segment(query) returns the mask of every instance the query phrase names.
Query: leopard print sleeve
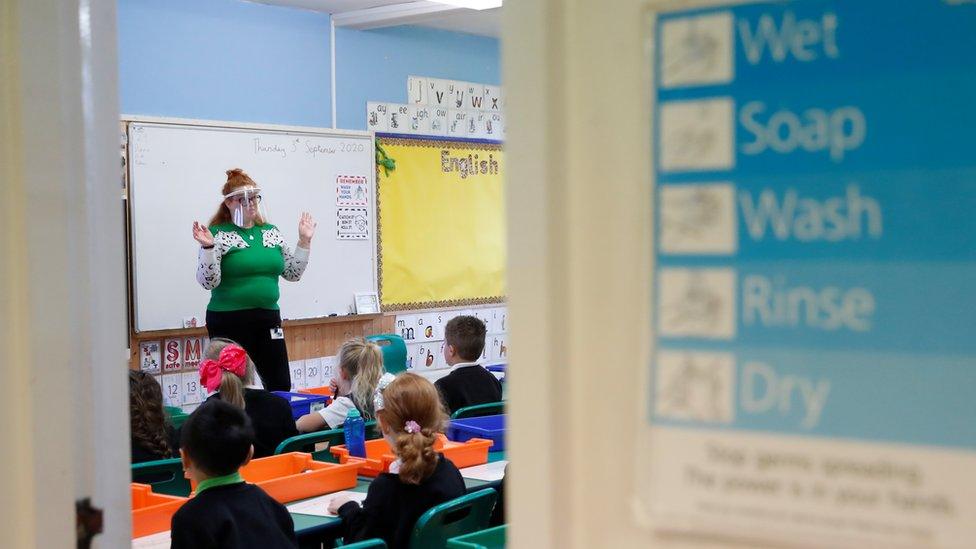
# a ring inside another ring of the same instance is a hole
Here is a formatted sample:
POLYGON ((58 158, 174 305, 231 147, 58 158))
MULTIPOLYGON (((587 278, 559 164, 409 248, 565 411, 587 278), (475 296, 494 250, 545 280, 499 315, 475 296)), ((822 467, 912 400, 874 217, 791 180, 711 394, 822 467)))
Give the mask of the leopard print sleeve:
POLYGON ((196 276, 198 282, 205 290, 212 290, 220 284, 221 280, 221 255, 218 250, 216 241, 214 247, 208 249, 200 248, 198 256, 198 266, 196 276))
POLYGON ((209 249, 200 248, 198 256, 198 266, 196 277, 199 284, 206 290, 212 290, 221 283, 221 257, 232 248, 245 248, 250 247, 238 234, 231 232, 218 231, 214 238, 214 247, 209 249))
POLYGON ((282 276, 285 280, 293 282, 300 280, 308 263, 309 249, 298 246, 293 253, 291 249, 285 242, 280 232, 275 226, 263 233, 263 245, 267 247, 272 247, 279 246, 281 250, 285 265, 282 276))

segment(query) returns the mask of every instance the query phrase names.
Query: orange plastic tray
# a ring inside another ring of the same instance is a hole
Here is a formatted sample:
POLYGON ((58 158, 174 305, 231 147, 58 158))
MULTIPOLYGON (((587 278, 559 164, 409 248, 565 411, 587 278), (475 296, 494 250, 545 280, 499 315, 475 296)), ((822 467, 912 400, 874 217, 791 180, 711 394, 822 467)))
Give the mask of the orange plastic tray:
POLYGON ((132 511, 132 537, 137 538, 164 531, 170 530, 172 517, 175 513, 189 498, 180 497, 153 493, 150 485, 131 483, 132 511))
POLYGON ((331 399, 333 396, 332 390, 330 386, 322 386, 320 387, 315 387, 311 388, 301 389, 297 391, 298 393, 319 395, 323 396, 327 396, 331 399))
POLYGON ((258 486, 279 502, 284 503, 356 487, 358 470, 362 465, 358 463, 339 464, 314 461, 310 453, 293 452, 253 460, 239 470, 244 480, 258 486))
MULTIPOLYGON (((359 474, 370 477, 374 477, 383 472, 389 472, 390 464, 396 460, 396 456, 384 438, 366 441, 366 458, 351 457, 345 445, 336 446, 330 449, 331 453, 339 459, 340 464, 353 463, 358 463, 361 468, 359 474)), ((449 441, 443 434, 439 434, 433 448, 437 451, 443 453, 446 458, 452 461, 457 468, 462 468, 487 463, 488 449, 494 444, 492 440, 473 438, 463 442, 457 442, 449 441)))

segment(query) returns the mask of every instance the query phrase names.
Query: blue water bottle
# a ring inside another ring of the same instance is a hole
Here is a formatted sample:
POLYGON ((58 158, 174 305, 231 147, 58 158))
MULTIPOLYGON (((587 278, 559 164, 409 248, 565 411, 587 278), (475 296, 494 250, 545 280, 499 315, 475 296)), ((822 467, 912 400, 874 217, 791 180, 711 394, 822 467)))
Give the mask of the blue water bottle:
POLYGON ((366 458, 365 441, 365 430, 364 421, 360 413, 356 408, 349 410, 343 425, 346 446, 351 456, 366 458))

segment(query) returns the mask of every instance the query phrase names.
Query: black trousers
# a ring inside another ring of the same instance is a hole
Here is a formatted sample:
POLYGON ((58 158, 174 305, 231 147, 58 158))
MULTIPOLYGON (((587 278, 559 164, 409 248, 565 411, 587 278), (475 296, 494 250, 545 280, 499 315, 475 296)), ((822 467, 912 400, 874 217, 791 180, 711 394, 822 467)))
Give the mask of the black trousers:
POLYGON ((264 309, 247 309, 243 310, 221 312, 207 310, 206 315, 206 326, 210 338, 224 338, 232 340, 240 344, 252 359, 267 391, 289 391, 291 386, 289 364, 285 339, 272 339, 272 330, 281 328, 280 311, 264 309))

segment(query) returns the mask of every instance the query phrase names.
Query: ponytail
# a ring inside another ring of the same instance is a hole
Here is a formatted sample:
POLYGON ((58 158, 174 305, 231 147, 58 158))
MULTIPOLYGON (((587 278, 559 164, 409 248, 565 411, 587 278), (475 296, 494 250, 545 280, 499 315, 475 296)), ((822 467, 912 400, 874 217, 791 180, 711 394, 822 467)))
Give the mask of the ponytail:
MULTIPOLYGON (((224 369, 221 373, 220 384, 217 390, 220 395, 220 399, 243 409, 245 408, 244 393, 245 387, 254 383, 255 375, 255 365, 248 354, 244 375, 240 377, 230 371, 224 369)), ((204 353, 204 359, 217 360, 222 350, 229 345, 239 345, 233 341, 225 338, 213 338, 204 353)))
POLYGON ((242 409, 245 409, 244 392, 244 385, 242 379, 236 375, 228 371, 223 371, 220 386, 218 390, 222 401, 232 404, 242 409))
POLYGON ((418 484, 433 474, 438 462, 438 455, 434 448, 438 433, 442 432, 447 422, 447 416, 437 390, 431 382, 425 378, 411 373, 402 373, 383 390, 383 408, 376 412, 381 422, 384 434, 392 435, 394 439, 394 449, 401 462, 399 472, 400 480, 408 484, 418 484))
POLYGON ((129 370, 130 430, 132 439, 137 443, 162 458, 170 458, 171 450, 167 437, 165 413, 163 409, 162 392, 160 386, 153 377, 141 371, 135 370, 129 370))
POLYGON ((362 338, 354 338, 347 341, 340 347, 339 354, 340 367, 347 375, 351 379, 353 400, 360 409, 365 419, 373 419, 375 415, 373 396, 381 377, 385 373, 382 352, 379 346, 362 338))
POLYGON ((418 484, 431 475, 436 467, 438 458, 434 448, 437 432, 424 427, 420 432, 412 433, 404 432, 397 434, 395 441, 395 451, 401 462, 399 471, 400 479, 407 484, 418 484))

